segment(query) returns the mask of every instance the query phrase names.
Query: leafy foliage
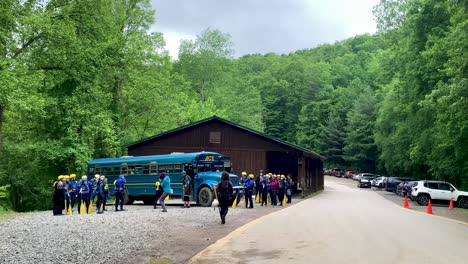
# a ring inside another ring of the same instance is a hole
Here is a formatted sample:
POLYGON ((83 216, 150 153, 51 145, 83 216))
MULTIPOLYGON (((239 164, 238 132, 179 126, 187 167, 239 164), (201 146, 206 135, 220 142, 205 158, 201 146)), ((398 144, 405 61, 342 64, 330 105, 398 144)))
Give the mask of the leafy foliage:
POLYGON ((383 0, 374 8, 379 30, 377 35, 361 35, 335 43, 298 51, 287 55, 269 54, 253 54, 234 59, 233 44, 229 34, 207 28, 193 40, 183 40, 177 61, 169 57, 162 34, 150 31, 155 16, 149 0, 114 1, 110 0, 31 1, 5 0, 0 5, 0 156, 0 207, 10 206, 17 211, 50 209, 53 180, 60 174, 85 173, 87 160, 125 154, 124 144, 214 115, 222 117, 318 152, 327 157, 326 166, 340 166, 357 170, 448 180, 460 187, 468 189, 468 82, 467 78, 468 44, 468 16, 466 1, 406 0, 383 0))

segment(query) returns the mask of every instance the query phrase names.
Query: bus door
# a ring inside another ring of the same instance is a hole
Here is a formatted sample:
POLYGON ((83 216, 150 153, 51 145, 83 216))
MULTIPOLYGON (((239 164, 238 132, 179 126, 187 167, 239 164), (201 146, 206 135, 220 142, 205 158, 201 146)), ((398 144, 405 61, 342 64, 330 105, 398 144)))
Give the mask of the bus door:
POLYGON ((194 198, 194 193, 198 188, 198 186, 195 186, 195 172, 194 167, 192 164, 186 163, 187 164, 183 164, 184 168, 184 171, 190 176, 191 180, 190 184, 192 191, 192 196, 191 194, 192 201, 194 198))

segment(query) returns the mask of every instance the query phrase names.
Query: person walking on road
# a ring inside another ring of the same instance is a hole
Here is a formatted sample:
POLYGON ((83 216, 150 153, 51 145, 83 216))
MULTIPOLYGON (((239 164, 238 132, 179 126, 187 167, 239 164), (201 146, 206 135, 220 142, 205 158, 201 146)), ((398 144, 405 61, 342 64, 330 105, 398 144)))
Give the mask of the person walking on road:
POLYGON ((220 211, 221 223, 225 225, 225 219, 228 212, 228 208, 230 204, 230 199, 233 193, 233 185, 231 181, 229 179, 229 173, 225 171, 224 171, 221 176, 221 180, 218 184, 217 192, 217 196, 219 200, 220 211))
POLYGON ((166 206, 164 200, 165 202, 165 198, 171 193, 171 184, 170 177, 164 172, 162 172, 160 177, 162 178, 161 187, 162 185, 163 193, 159 200, 160 205, 161 203, 162 208, 162 212, 167 212, 166 206))

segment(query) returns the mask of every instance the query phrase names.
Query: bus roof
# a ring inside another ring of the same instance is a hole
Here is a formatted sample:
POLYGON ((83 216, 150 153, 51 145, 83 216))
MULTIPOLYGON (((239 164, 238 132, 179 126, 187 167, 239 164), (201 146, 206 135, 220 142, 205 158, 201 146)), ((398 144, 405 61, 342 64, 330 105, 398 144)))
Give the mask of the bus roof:
POLYGON ((217 156, 217 159, 223 155, 213 152, 209 152, 201 151, 203 152, 185 153, 179 153, 160 155, 138 156, 130 156, 115 158, 104 158, 92 160, 88 162, 88 165, 119 165, 123 163, 131 164, 135 164, 148 163, 154 161, 161 164, 168 163, 191 163, 195 160, 201 155, 205 156, 210 155, 217 156))

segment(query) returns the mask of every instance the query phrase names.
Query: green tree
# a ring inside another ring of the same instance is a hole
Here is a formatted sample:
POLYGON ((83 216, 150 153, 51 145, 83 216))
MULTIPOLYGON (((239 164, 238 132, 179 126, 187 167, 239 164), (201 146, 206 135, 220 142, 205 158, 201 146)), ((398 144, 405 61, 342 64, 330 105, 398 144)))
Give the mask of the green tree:
POLYGON ((347 162, 363 171, 374 172, 376 168, 376 161, 378 157, 377 150, 374 140, 375 111, 376 99, 373 95, 371 90, 368 88, 357 98, 352 109, 348 114, 348 123, 346 129, 346 134, 344 152, 344 157, 347 162))
POLYGON ((321 151, 320 153, 326 157, 326 162, 327 166, 341 166, 345 165, 344 154, 344 147, 345 131, 343 126, 343 122, 340 116, 331 111, 325 125, 321 128, 321 140, 320 147, 321 151))

